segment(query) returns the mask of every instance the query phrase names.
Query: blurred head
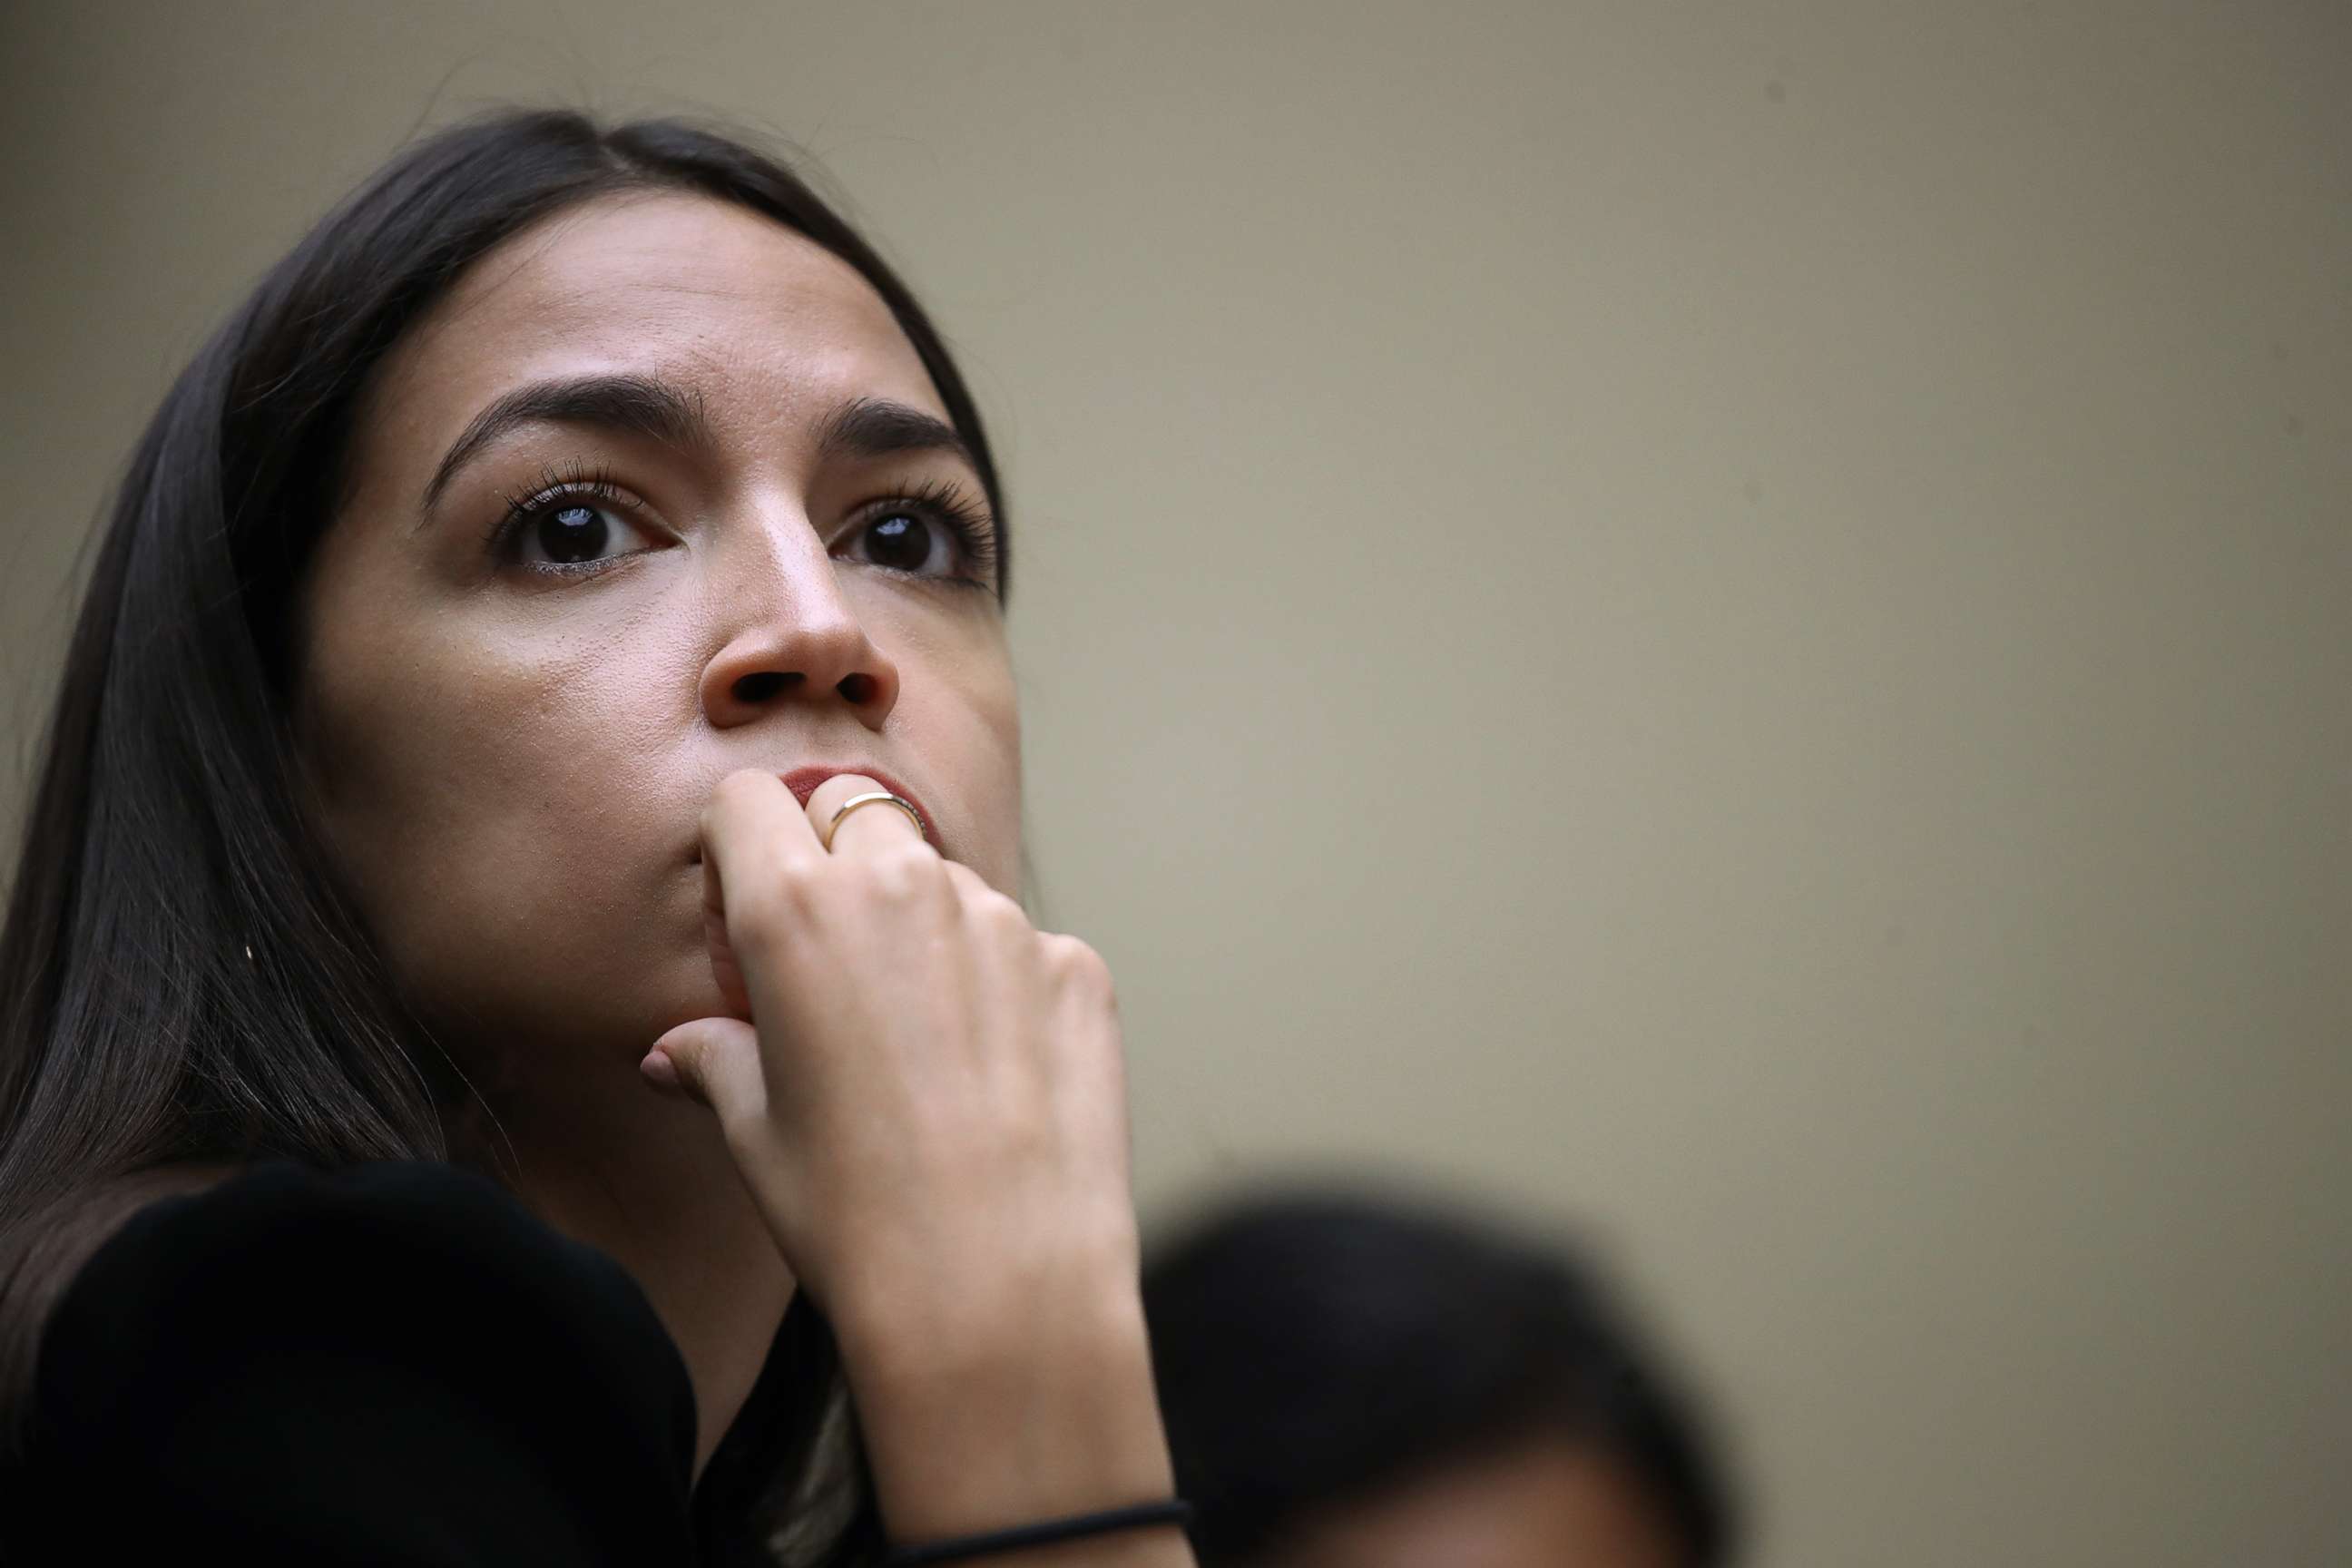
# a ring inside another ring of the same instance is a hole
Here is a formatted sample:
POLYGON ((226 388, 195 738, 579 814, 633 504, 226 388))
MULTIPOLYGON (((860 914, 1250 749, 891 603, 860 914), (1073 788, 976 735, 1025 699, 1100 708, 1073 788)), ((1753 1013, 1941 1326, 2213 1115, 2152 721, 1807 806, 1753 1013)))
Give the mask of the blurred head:
POLYGON ((1144 1279, 1155 1366, 1181 1489, 1201 1511, 1196 1537, 1205 1568, 1710 1568, 1729 1559, 1727 1500, 1692 1413, 1594 1282, 1566 1256, 1444 1212, 1331 1193, 1261 1198, 1213 1215, 1154 1253, 1144 1279))

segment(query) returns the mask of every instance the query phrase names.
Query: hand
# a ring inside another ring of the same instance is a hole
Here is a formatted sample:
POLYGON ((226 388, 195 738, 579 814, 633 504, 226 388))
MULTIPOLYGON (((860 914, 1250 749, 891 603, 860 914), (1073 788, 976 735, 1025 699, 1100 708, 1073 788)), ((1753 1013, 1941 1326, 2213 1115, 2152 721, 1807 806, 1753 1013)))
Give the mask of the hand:
POLYGON ((1118 1029, 1108 970, 1083 942, 1036 931, 1016 902, 934 851, 902 812, 872 806, 845 817, 828 854, 817 832, 843 799, 880 787, 855 774, 827 780, 803 809, 776 776, 747 770, 722 781, 702 819, 708 931, 714 971, 738 1017, 698 1020, 663 1036, 646 1068, 709 1105, 796 1278, 840 1321, 922 1309, 969 1317, 1010 1292, 1029 1300, 1045 1285, 1097 1289, 1134 1271, 1135 1247, 1118 1029))
POLYGON ((1035 931, 1016 902, 937 854, 901 812, 877 805, 844 817, 828 853, 818 834, 843 800, 879 786, 854 774, 827 780, 803 809, 776 775, 742 771, 721 782, 701 820, 712 970, 737 1016, 699 1019, 665 1034, 645 1060, 647 1078, 709 1106, 788 1265, 833 1321, 891 1528, 912 1539, 1167 1496, 1171 1484, 1142 1330, 1118 1024, 1108 968, 1083 942, 1035 931))

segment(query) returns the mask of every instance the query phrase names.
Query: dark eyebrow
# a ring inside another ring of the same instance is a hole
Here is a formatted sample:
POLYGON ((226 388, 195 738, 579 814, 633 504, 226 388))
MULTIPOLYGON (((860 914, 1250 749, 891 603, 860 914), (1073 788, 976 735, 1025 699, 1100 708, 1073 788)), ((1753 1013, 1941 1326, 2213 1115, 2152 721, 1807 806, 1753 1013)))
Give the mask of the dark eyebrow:
POLYGON ((840 405, 825 422, 816 445, 820 458, 876 458, 908 452, 940 451, 957 457, 978 472, 979 465, 963 439, 950 424, 918 407, 882 399, 863 398, 840 405))
POLYGON ((647 437, 675 446, 709 445, 709 428, 698 397, 662 381, 641 375, 617 374, 552 379, 530 384, 502 395, 479 411, 446 451, 423 493, 422 510, 428 515, 457 473, 482 449, 519 426, 540 423, 580 425, 647 437))

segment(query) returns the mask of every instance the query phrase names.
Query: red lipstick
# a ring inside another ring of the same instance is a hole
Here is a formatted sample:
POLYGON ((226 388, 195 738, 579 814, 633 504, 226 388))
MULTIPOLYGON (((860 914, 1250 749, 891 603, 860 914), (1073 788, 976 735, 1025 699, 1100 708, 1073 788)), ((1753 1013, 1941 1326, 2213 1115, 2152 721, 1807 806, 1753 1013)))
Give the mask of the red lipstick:
POLYGON ((781 775, 782 781, 804 809, 817 787, 829 779, 846 773, 874 780, 879 786, 910 803, 923 821, 925 836, 935 849, 944 849, 935 821, 926 805, 910 789, 883 770, 862 763, 835 765, 814 764, 796 768, 781 775))

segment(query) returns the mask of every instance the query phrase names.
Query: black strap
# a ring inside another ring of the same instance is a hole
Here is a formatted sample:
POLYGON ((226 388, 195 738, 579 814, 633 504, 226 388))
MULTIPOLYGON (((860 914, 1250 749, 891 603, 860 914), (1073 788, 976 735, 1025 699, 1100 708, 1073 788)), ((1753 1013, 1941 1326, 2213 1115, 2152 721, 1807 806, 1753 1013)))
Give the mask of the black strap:
POLYGON ((1195 1512, 1192 1505, 1181 1500, 1169 1500, 1026 1524, 999 1531, 895 1548, 886 1560, 886 1568, 919 1568, 923 1565, 959 1561, 1116 1531, 1170 1525, 1189 1527, 1195 1512))

